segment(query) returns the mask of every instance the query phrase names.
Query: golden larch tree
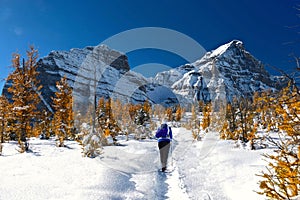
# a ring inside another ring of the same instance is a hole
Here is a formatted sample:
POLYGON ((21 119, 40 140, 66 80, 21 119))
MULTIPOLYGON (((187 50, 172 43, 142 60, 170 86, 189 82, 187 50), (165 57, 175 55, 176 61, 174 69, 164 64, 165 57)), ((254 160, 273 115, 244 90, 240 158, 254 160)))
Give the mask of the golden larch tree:
POLYGON ((171 107, 167 108, 165 112, 166 118, 168 121, 173 121, 173 112, 171 107))
POLYGON ((14 54, 12 60, 14 71, 8 76, 7 80, 11 81, 12 85, 8 88, 8 92, 12 94, 12 108, 11 123, 12 131, 16 133, 21 152, 28 150, 29 146, 27 139, 32 136, 32 124, 36 119, 39 113, 37 107, 40 101, 39 92, 42 87, 39 83, 41 82, 37 79, 38 74, 37 69, 38 66, 36 62, 38 55, 37 51, 31 46, 27 53, 27 58, 26 62, 23 58, 22 63, 21 63, 19 54, 14 54))
POLYGON ((203 116, 201 126, 204 131, 208 129, 207 128, 210 126, 211 118, 211 113, 212 111, 211 106, 212 106, 210 102, 209 102, 207 103, 206 103, 203 109, 203 116))
POLYGON ((5 141, 9 140, 9 117, 11 109, 11 104, 10 104, 5 96, 0 96, 0 143, 4 143, 5 141))
POLYGON ((58 146, 63 148, 64 144, 64 140, 69 139, 74 139, 75 135, 74 134, 74 125, 73 106, 73 102, 72 89, 67 82, 67 80, 66 76, 64 76, 56 84, 57 91, 55 93, 55 97, 51 99, 53 100, 53 104, 52 105, 55 111, 53 118, 52 123, 53 130, 58 140, 58 146))
POLYGON ((182 109, 179 104, 176 108, 175 118, 175 122, 176 120, 177 122, 181 120, 182 116, 182 109))
POLYGON ((270 199, 276 199, 280 200, 289 199, 287 200, 294 199, 300 195, 300 91, 296 84, 291 84, 294 82, 289 82, 291 83, 279 93, 278 97, 273 99, 273 105, 275 105, 275 111, 278 116, 279 117, 275 119, 279 129, 278 134, 278 140, 271 138, 269 140, 276 148, 274 151, 275 154, 270 155, 268 154, 264 155, 267 159, 269 163, 268 164, 267 171, 262 172, 259 176, 263 178, 259 183, 261 191, 257 193, 267 196, 270 199))
POLYGON ((238 108, 236 107, 237 105, 237 100, 238 99, 234 98, 232 103, 228 103, 226 107, 225 121, 222 128, 221 133, 220 135, 221 139, 227 139, 236 140, 238 139, 237 126, 237 114, 238 108))
POLYGON ((195 140, 200 140, 201 138, 200 134, 201 130, 200 118, 199 117, 200 115, 199 110, 198 110, 196 105, 192 105, 191 110, 191 117, 188 123, 188 128, 190 128, 192 132, 192 135, 195 140))
POLYGON ((9 140, 9 116, 11 108, 10 109, 10 104, 5 96, 0 96, 0 155, 2 154, 3 146, 2 148, 2 143, 9 140))

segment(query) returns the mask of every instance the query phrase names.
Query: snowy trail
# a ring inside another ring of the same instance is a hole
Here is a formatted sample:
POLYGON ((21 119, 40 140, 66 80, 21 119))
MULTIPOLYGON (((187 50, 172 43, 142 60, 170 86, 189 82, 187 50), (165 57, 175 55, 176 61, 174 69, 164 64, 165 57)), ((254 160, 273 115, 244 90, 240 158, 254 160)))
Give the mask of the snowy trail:
POLYGON ((168 167, 172 171, 169 173, 162 173, 157 171, 160 166, 157 144, 156 140, 134 141, 125 142, 123 146, 117 148, 113 147, 106 148, 108 155, 115 155, 118 157, 104 157, 100 159, 120 173, 127 173, 130 177, 129 181, 133 182, 136 190, 138 194, 137 199, 156 199, 160 200, 169 199, 176 199, 185 200, 190 199, 205 200, 220 199, 224 200, 229 199, 224 193, 221 185, 222 179, 220 175, 215 173, 221 170, 216 168, 221 167, 217 155, 216 146, 218 141, 213 133, 207 136, 200 142, 194 142, 191 132, 181 128, 173 128, 174 139, 172 146, 173 151, 169 157, 168 167))
POLYGON ((106 147, 104 156, 100 159, 102 164, 120 174, 124 174, 129 177, 128 181, 134 184, 136 194, 135 199, 179 199, 183 200, 188 199, 197 199, 201 200, 220 199, 224 200, 229 199, 224 193, 221 185, 222 179, 215 172, 215 168, 220 167, 219 159, 215 160, 216 155, 213 155, 214 159, 210 159, 211 155, 216 154, 215 148, 218 141, 213 133, 204 138, 201 142, 194 142, 191 133, 185 129, 181 128, 173 128, 174 140, 172 146, 173 151, 170 155, 169 159, 168 168, 173 169, 171 173, 164 173, 158 172, 160 165, 157 144, 156 140, 130 141, 122 142, 122 145, 117 147, 106 147))
MULTIPOLYGON (((115 147, 109 147, 105 148, 105 153, 101 160, 101 164, 111 169, 117 173, 127 175, 130 181, 134 184, 136 192, 135 199, 155 199, 159 200, 170 199, 189 199, 187 195, 176 165, 174 163, 174 170, 169 173, 165 173, 159 172, 160 165, 159 158, 159 154, 156 140, 145 140, 141 141, 131 141, 123 142, 121 146, 115 147)), ((171 159, 169 159, 169 167, 172 168, 171 163, 171 159)))
POLYGON ((219 165, 219 160, 209 159, 211 155, 215 152, 215 147, 218 141, 213 133, 211 133, 204 138, 203 138, 201 142, 194 142, 191 132, 184 130, 186 129, 179 128, 174 130, 175 146, 173 156, 177 164, 179 170, 179 174, 181 174, 183 183, 186 185, 186 189, 190 199, 198 199, 203 200, 216 199, 220 199, 224 200, 228 199, 222 190, 222 186, 220 185, 220 181, 222 181, 218 175, 214 173, 215 169, 214 168, 219 165))

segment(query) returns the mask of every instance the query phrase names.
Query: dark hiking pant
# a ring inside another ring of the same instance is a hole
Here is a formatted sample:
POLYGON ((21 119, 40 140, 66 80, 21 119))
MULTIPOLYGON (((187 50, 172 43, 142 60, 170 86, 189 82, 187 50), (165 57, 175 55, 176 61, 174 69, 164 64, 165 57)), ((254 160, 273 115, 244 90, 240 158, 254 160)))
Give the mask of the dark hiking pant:
POLYGON ((158 143, 158 145, 160 153, 160 158, 162 166, 162 168, 165 168, 167 164, 167 162, 170 146, 170 141, 162 141, 158 143))

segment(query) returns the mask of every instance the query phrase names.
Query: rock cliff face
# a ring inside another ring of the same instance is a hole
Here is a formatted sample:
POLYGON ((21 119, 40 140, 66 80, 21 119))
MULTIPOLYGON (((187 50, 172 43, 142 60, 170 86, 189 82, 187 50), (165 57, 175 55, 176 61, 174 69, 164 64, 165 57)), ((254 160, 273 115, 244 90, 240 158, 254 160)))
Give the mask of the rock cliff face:
MULTIPOLYGON (((41 92, 44 106, 50 107, 52 101, 51 98, 56 90, 55 84, 64 76, 66 76, 70 86, 73 87, 73 95, 75 98, 76 109, 87 110, 87 106, 102 97, 109 98, 107 97, 117 98, 124 102, 141 103, 147 99, 153 103, 161 103, 168 106, 179 103, 183 104, 192 102, 198 100, 210 101, 221 100, 229 101, 235 96, 250 96, 253 92, 269 89, 276 90, 280 85, 275 77, 271 76, 264 68, 261 62, 254 58, 250 53, 246 51, 241 41, 234 40, 210 52, 208 52, 200 59, 194 62, 170 70, 158 73, 154 78, 148 79, 137 73, 130 71, 130 69, 126 55, 111 49, 104 45, 100 45, 95 47, 88 47, 81 49, 72 49, 69 51, 52 51, 46 56, 38 61, 39 78, 43 87, 41 92)), ((7 82, 4 87, 3 94, 9 97, 7 90, 11 83, 7 82)))

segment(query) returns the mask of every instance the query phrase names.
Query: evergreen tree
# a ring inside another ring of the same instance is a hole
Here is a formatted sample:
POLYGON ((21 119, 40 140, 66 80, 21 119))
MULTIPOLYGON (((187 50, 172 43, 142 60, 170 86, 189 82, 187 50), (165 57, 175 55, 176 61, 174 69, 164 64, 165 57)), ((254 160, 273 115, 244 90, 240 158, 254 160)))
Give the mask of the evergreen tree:
POLYGON ((142 125, 146 122, 150 120, 151 111, 151 107, 148 101, 144 101, 146 102, 142 105, 140 104, 132 105, 134 104, 129 104, 129 114, 131 119, 138 125, 142 125))
POLYGON ((74 131, 74 122, 73 109, 72 107, 73 105, 72 88, 68 85, 66 76, 63 76, 60 81, 56 83, 57 92, 56 90, 55 95, 55 96, 56 97, 52 98, 53 102, 53 107, 55 111, 52 123, 53 130, 59 142, 58 143, 59 148, 64 146, 64 140, 69 139, 73 139, 75 138, 74 131))
POLYGON ((146 123, 150 123, 151 106, 149 102, 147 101, 146 100, 142 106, 138 106, 141 108, 137 110, 136 109, 135 122, 138 125, 142 125, 143 127, 146 123))
POLYGON ((92 129, 87 123, 83 123, 81 128, 83 137, 82 142, 83 148, 83 155, 88 157, 92 158, 96 157, 102 153, 102 139, 103 133, 98 132, 100 131, 92 130, 92 129))
POLYGON ((113 115, 112 108, 111 103, 112 105, 112 101, 113 100, 109 99, 105 102, 104 98, 101 98, 98 103, 96 113, 99 125, 100 131, 103 132, 104 136, 106 137, 111 136, 113 140, 113 141, 115 145, 117 140, 116 137, 119 133, 121 130, 118 125, 116 120, 115 120, 113 115))
POLYGON ((37 107, 40 101, 39 96, 39 92, 42 86, 39 85, 39 81, 37 79, 38 74, 36 61, 38 56, 37 51, 31 46, 29 51, 27 51, 27 60, 20 63, 20 54, 13 54, 13 61, 14 72, 8 76, 8 81, 12 82, 11 87, 7 89, 12 95, 12 101, 13 99, 12 108, 11 123, 12 131, 16 134, 20 148, 20 153, 28 150, 29 146, 27 138, 32 136, 32 124, 36 119, 38 115, 37 107))
POLYGON ((135 118, 135 123, 138 125, 143 125, 141 126, 145 125, 146 122, 149 122, 150 119, 149 114, 150 113, 148 113, 142 108, 136 111, 137 112, 135 118))
POLYGON ((151 106, 149 102, 147 101, 145 101, 143 105, 137 106, 138 110, 136 110, 135 120, 134 121, 137 126, 135 130, 135 138, 138 139, 144 139, 148 137, 150 137, 150 128, 149 130, 151 123, 151 106))

